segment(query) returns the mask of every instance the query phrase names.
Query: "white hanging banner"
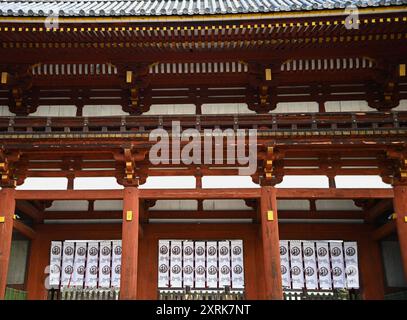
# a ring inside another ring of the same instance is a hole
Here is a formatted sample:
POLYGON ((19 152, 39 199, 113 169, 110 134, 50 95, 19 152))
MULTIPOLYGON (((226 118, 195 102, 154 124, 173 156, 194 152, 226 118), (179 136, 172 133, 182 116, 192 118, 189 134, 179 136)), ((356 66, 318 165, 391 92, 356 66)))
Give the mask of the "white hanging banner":
POLYGON ((121 262, 122 252, 122 244, 121 240, 115 240, 113 241, 112 242, 112 270, 111 283, 111 287, 118 288, 120 288, 121 262))
POLYGON ((292 241, 290 241, 290 258, 291 266, 292 288, 294 289, 302 289, 304 286, 303 265, 302 254, 301 242, 296 240, 292 241))
POLYGON ((217 246, 217 242, 215 241, 207 241, 207 287, 210 288, 217 288, 218 286, 218 268, 217 263, 218 257, 217 255, 218 251, 217 246))
POLYGON ((206 251, 205 246, 205 242, 203 241, 196 241, 195 244, 195 288, 205 288, 206 284, 206 257, 205 253, 206 251))
POLYGON ((344 245, 345 260, 346 280, 346 284, 348 289, 354 288, 357 289, 359 288, 359 281, 358 260, 358 256, 357 243, 355 242, 345 242, 344 245))
POLYGON ((97 287, 98 273, 98 265, 99 247, 99 243, 97 242, 88 242, 87 259, 86 267, 85 280, 85 287, 88 288, 93 288, 97 287))
POLYGON ((244 276, 243 253, 243 241, 241 240, 232 240, 231 243, 232 277, 232 288, 237 289, 243 289, 244 287, 244 276))
POLYGON ((73 286, 82 288, 84 284, 85 265, 86 263, 86 242, 76 242, 75 245, 74 271, 73 274, 72 281, 71 285, 73 286))
POLYGON ((173 288, 181 288, 182 286, 182 241, 177 240, 173 240, 171 241, 170 264, 170 287, 173 288))
POLYGON ((222 288, 226 286, 231 286, 231 269, 230 248, 230 242, 228 241, 219 241, 218 245, 219 267, 219 287, 222 288))
POLYGON ((158 258, 158 287, 161 288, 168 288, 169 286, 169 258, 170 244, 169 240, 159 240, 158 249, 159 253, 158 258))
POLYGON ((280 243, 280 253, 281 269, 282 281, 282 285, 284 288, 291 289, 291 279, 290 275, 289 258, 288 245, 288 241, 286 240, 281 240, 280 243))
POLYGON ((317 243, 316 241, 317 255, 318 269, 319 283, 320 289, 324 290, 328 290, 332 289, 331 271, 330 264, 329 253, 328 242, 324 241, 318 241, 317 243))
POLYGON ((330 242, 329 245, 330 247, 330 251, 332 268, 333 288, 345 288, 345 277, 344 262, 343 249, 342 242, 330 242))
POLYGON ((74 268, 73 267, 74 261, 75 243, 70 241, 65 241, 63 246, 62 267, 61 286, 65 287, 69 286, 68 287, 72 285, 72 280, 74 268))
POLYGON ((185 240, 187 241, 183 241, 183 287, 190 286, 188 287, 193 287, 194 279, 194 245, 193 241, 189 241, 185 240))
POLYGON ((110 288, 111 268, 111 241, 101 241, 100 244, 100 248, 99 269, 99 287, 102 288, 110 288))
POLYGON ((51 244, 50 265, 49 285, 52 287, 56 287, 55 286, 59 287, 60 283, 61 275, 62 250, 62 242, 60 241, 52 241, 51 244))
POLYGON ((305 280, 305 284, 307 289, 318 289, 317 267, 316 265, 315 242, 307 241, 303 241, 302 244, 303 250, 304 268, 305 280))

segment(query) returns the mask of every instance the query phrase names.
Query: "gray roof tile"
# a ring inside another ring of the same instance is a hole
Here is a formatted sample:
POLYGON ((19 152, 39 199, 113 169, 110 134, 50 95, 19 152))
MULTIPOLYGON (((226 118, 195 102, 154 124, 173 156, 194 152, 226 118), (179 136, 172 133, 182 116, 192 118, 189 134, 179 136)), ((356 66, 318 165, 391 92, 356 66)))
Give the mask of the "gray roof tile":
POLYGON ((0 3, 0 16, 47 16, 57 14, 61 16, 150 16, 195 15, 246 13, 285 11, 303 11, 342 8, 344 8, 351 3, 359 7, 370 7, 407 4, 407 0, 119 0, 115 1, 111 0, 14 0, 2 0, 0 3))

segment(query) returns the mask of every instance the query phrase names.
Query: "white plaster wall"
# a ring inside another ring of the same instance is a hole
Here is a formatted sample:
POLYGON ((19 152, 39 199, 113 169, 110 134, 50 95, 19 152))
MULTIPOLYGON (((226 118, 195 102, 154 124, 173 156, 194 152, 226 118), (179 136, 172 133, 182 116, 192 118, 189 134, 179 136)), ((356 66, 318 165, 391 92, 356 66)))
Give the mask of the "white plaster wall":
POLYGON ((28 115, 30 116, 51 117, 75 117, 76 115, 76 110, 77 110, 76 106, 39 106, 35 112, 28 115))
POLYGON ((359 207, 355 205, 353 200, 345 200, 339 199, 341 200, 317 200, 316 202, 316 206, 317 210, 351 210, 359 211, 363 210, 359 207))
POLYGON ((154 206, 149 209, 150 210, 154 211, 159 210, 175 210, 173 211, 182 210, 197 210, 198 206, 198 202, 195 200, 157 200, 154 206))
POLYGON ((276 187, 281 188, 328 188, 329 186, 329 182, 327 177, 325 176, 321 176, 298 175, 295 175, 291 176, 284 176, 283 181, 280 183, 276 185, 276 187))
POLYGON ((285 103, 278 103, 276 109, 275 109, 269 112, 271 113, 303 113, 314 112, 318 112, 318 103, 314 102, 289 102, 285 103))
POLYGON ((277 200, 277 209, 280 210, 308 210, 310 209, 310 205, 308 200, 277 200))
POLYGON ((392 186, 383 182, 380 176, 336 176, 335 179, 336 187, 339 188, 375 188, 392 188, 392 186))
POLYGON ((400 102, 399 106, 391 110, 396 111, 407 111, 407 100, 400 100, 400 102))
POLYGON ((45 178, 37 178, 33 177, 35 178, 26 178, 24 182, 21 186, 16 187, 17 190, 66 190, 67 188, 68 179, 66 178, 51 178, 53 177, 45 178))
POLYGON ((202 114, 254 114, 255 112, 251 110, 249 110, 247 104, 243 103, 227 103, 223 104, 203 104, 202 107, 202 114))
POLYGON ((224 199, 226 200, 220 199, 222 200, 204 200, 203 203, 203 209, 206 210, 248 210, 252 208, 246 205, 244 200, 236 199, 224 199))
POLYGON ((88 206, 89 204, 87 200, 55 200, 54 202, 53 200, 51 207, 45 209, 45 211, 86 211, 88 210, 88 206))
POLYGON ((251 178, 252 177, 246 176, 203 176, 202 179, 202 188, 259 188, 259 185, 254 183, 251 178))
POLYGON ((377 110, 369 107, 367 102, 365 101, 329 101, 325 103, 325 108, 326 112, 368 112, 377 111, 377 110))
POLYGON ((88 117, 107 116, 125 116, 130 114, 128 113, 123 111, 121 106, 119 105, 105 105, 101 106, 95 105, 85 105, 83 108, 82 113, 84 117, 88 117))
POLYGON ((164 115, 181 114, 179 115, 186 114, 195 114, 195 105, 191 104, 163 104, 157 105, 152 104, 148 112, 143 113, 143 115, 164 115))
POLYGON ((0 116, 3 117, 15 116, 15 114, 10 112, 8 106, 0 106, 0 116))

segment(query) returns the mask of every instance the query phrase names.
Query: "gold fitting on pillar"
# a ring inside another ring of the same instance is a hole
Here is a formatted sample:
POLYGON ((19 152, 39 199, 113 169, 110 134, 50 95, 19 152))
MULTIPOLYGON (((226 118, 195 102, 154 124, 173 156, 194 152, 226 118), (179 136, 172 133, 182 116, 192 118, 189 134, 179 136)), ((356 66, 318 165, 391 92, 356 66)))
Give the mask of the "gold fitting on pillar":
POLYGON ((126 83, 131 83, 133 79, 133 75, 132 71, 126 71, 126 83))
POLYGON ((406 76, 406 64, 400 64, 399 67, 399 76, 402 77, 406 76))
POLYGON ((5 216, 0 216, 0 223, 4 223, 5 221, 5 216))
POLYGON ((271 69, 267 68, 266 70, 265 68, 265 77, 266 81, 271 81, 272 79, 272 74, 271 69))
POLYGON ((395 213, 394 212, 391 216, 392 221, 393 220, 397 219, 397 214, 395 213))
POLYGON ((132 221, 133 217, 133 212, 129 210, 129 211, 126 212, 126 221, 132 221))
POLYGON ((1 75, 1 84, 7 84, 8 80, 8 73, 6 72, 2 72, 1 75))
POLYGON ((267 213, 267 220, 270 221, 274 221, 274 214, 273 210, 268 210, 267 213))
POLYGON ((407 215, 405 216, 404 217, 404 222, 407 223, 407 215))

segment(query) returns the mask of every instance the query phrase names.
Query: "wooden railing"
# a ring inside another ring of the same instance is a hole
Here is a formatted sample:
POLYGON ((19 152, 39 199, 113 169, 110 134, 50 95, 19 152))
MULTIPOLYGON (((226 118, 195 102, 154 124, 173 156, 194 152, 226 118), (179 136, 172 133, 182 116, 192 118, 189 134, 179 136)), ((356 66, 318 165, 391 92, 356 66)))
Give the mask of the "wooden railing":
POLYGON ((193 290, 186 289, 182 290, 158 290, 158 299, 161 300, 244 300, 245 296, 243 291, 231 291, 230 289, 222 290, 193 290))
POLYGON ((312 290, 284 290, 284 300, 360 300, 360 296, 358 292, 353 290, 342 290, 324 291, 320 290, 316 291, 312 290))
POLYGON ((335 113, 306 113, 253 115, 249 114, 243 115, 193 115, 134 116, 90 117, 0 117, 0 134, 21 133, 43 134, 56 133, 69 133, 73 134, 96 133, 148 133, 152 130, 158 128, 171 129, 174 121, 179 121, 182 129, 194 128, 200 131, 207 129, 224 129, 228 128, 235 129, 256 129, 260 131, 319 131, 324 130, 339 131, 350 130, 356 132, 362 130, 372 130, 407 129, 407 112, 356 112, 350 113, 339 112, 335 113))
POLYGON ((48 300, 119 300, 119 290, 109 289, 97 289, 67 288, 59 290, 52 289, 48 291, 48 300))
MULTIPOLYGON (((245 300, 245 294, 241 291, 219 290, 158 290, 158 300, 245 300)), ((48 291, 48 300, 119 300, 119 291, 111 289, 80 289, 70 288, 68 289, 58 290, 52 289, 48 291)), ((314 290, 285 290, 283 296, 285 300, 360 300, 360 296, 358 292, 354 290, 312 291, 314 290)), ((26 292, 18 290, 7 288, 6 293, 6 300, 22 300, 26 299, 26 292)), ((404 294, 403 299, 406 298, 404 294)))
POLYGON ((7 287, 5 293, 4 301, 5 300, 26 300, 27 298, 27 292, 22 290, 19 290, 12 288, 7 287))

